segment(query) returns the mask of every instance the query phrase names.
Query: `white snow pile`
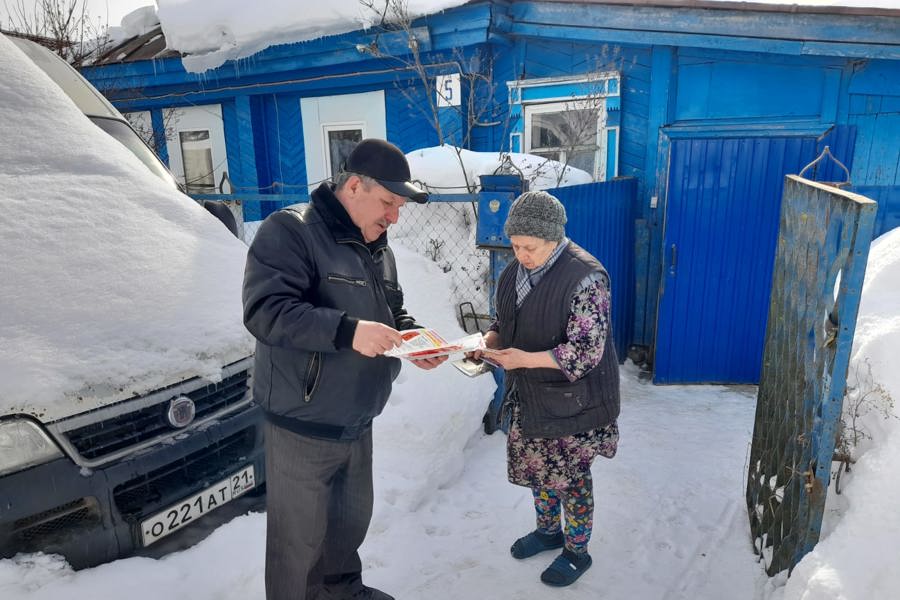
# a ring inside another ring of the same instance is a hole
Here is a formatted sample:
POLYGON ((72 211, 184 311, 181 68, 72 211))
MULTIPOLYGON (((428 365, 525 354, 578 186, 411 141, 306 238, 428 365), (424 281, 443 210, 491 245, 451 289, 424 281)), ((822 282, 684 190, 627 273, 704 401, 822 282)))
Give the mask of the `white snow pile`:
POLYGON ((584 171, 559 162, 534 155, 521 153, 477 152, 448 145, 442 145, 412 151, 406 155, 410 166, 412 178, 424 184, 431 192, 449 194, 466 192, 467 188, 476 191, 480 188, 478 176, 499 172, 519 174, 529 183, 531 190, 541 190, 593 182, 591 175, 584 171))
POLYGON ((107 32, 109 47, 115 46, 129 39, 143 35, 153 30, 160 22, 155 6, 145 6, 137 9, 124 16, 121 22, 120 26, 114 26, 108 27, 107 32))
MULTIPOLYGON (((468 378, 446 363, 434 371, 425 371, 408 364, 403 367, 385 411, 375 422, 375 460, 393 461, 391 457, 405 457, 390 469, 379 469, 375 483, 377 496, 385 501, 378 506, 379 511, 398 511, 397 517, 417 509, 432 497, 434 491, 446 487, 458 478, 464 466, 462 450, 472 435, 476 433, 496 387, 492 376, 468 378)), ((403 287, 405 306, 421 325, 435 329, 448 341, 468 335, 457 323, 450 291, 450 278, 434 263, 400 244, 392 244, 397 259, 400 282, 403 287)))
MULTIPOLYGON (((374 2, 374 8, 367 8, 358 0, 331 0, 325 3, 299 2, 295 0, 267 0, 263 6, 244 0, 219 0, 213 3, 206 0, 157 0, 159 6, 158 13, 167 41, 167 47, 189 55, 182 60, 186 70, 199 73, 219 66, 227 61, 248 57, 272 45, 301 42, 367 28, 380 22, 384 3, 374 2)), ((409 0, 404 3, 410 18, 431 14, 464 3, 464 0, 409 0)))
POLYGON ((241 287, 246 248, 200 205, 162 183, 128 150, 89 121, 51 80, 5 37, 0 35, 0 220, 0 340, 0 414, 24 412, 50 420, 170 384, 185 376, 221 377, 221 366, 251 354, 253 345, 241 322, 241 287))
POLYGON ((827 512, 823 530, 829 532, 793 571, 783 590, 782 600, 826 600, 896 598, 900 595, 900 570, 896 566, 900 553, 900 479, 896 475, 900 454, 900 421, 895 403, 900 402, 900 371, 897 367, 897 357, 900 353, 900 229, 894 229, 875 240, 870 251, 847 384, 854 388, 845 400, 844 413, 855 410, 859 413, 856 426, 861 435, 861 442, 853 452, 857 460, 850 473, 842 476, 842 494, 837 497, 833 486, 829 491, 827 512), (867 395, 857 408, 861 395, 867 395))

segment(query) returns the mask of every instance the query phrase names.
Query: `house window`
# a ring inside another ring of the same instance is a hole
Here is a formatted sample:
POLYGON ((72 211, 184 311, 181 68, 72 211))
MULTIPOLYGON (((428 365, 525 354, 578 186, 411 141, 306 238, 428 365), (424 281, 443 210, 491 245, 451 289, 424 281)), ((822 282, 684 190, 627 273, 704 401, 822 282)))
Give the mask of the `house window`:
POLYGON ((545 104, 526 105, 524 110, 525 124, 525 152, 544 157, 587 172, 596 178, 600 152, 600 143, 601 113, 600 106, 588 106, 584 103, 570 102, 558 102, 545 104))
POLYGON ((206 130, 193 130, 191 131, 180 131, 179 134, 186 189, 188 194, 204 194, 215 193, 215 179, 210 132, 206 130))
POLYGON ((618 170, 618 140, 620 97, 619 74, 613 71, 580 76, 508 81, 510 112, 510 151, 520 151, 544 157, 587 172, 596 181, 604 181, 616 177, 618 170))
POLYGON ((349 155, 355 146, 363 139, 364 133, 362 123, 353 125, 331 126, 324 126, 324 134, 327 173, 332 177, 340 173, 349 155))

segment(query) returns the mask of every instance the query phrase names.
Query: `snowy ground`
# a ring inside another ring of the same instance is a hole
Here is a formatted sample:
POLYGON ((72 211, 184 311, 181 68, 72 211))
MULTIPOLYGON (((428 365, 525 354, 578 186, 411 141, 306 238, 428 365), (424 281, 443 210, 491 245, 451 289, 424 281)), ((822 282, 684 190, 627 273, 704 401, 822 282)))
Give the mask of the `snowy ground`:
MULTIPOLYGON (((880 600, 900 597, 900 572, 895 568, 900 545, 900 482, 894 475, 900 450, 900 425, 889 399, 900 391, 900 373, 891 367, 900 344, 900 229, 879 238, 871 252, 851 371, 871 363, 874 381, 886 389, 881 404, 860 417, 870 438, 857 449, 853 473, 844 477, 844 494, 829 493, 821 543, 795 568, 791 577, 767 578, 752 551, 744 501, 744 477, 754 417, 755 387, 654 386, 640 380, 635 366, 623 366, 622 437, 618 457, 594 463, 596 504, 594 536, 590 548, 595 564, 572 588, 550 591, 537 579, 553 554, 516 562, 507 552, 512 540, 534 527, 530 492, 506 483, 503 434, 483 435, 480 420, 494 386, 489 378, 466 379, 447 364, 432 373, 405 368, 384 414, 376 422, 376 508, 368 537, 362 549, 366 581, 405 599, 487 598, 493 600, 564 598, 659 600, 880 600)), ((61 558, 36 554, 0 561, 0 597, 4 600, 101 600, 112 599, 259 600, 263 598, 265 516, 256 512, 235 519, 192 548, 158 559, 135 557, 74 573, 61 558)), ((395 247, 410 310, 449 336, 456 334, 447 278, 437 266, 399 245, 395 247)), ((851 397, 868 387, 851 377, 851 397)))
MULTIPOLYGON (((596 563, 573 588, 552 592, 559 598, 696 599, 753 599, 764 578, 752 552, 742 497, 744 465, 753 422, 754 397, 752 388, 696 387, 661 387, 639 382, 634 367, 626 367, 623 383, 622 441, 618 457, 594 464, 597 500, 592 554, 596 563)), ((466 431, 450 445, 472 434, 462 453, 465 465, 459 476, 436 490, 420 489, 424 501, 416 507, 395 494, 392 481, 412 457, 389 441, 407 418, 427 419, 430 412, 402 406, 389 406, 376 427, 377 499, 375 517, 362 553, 368 582, 404 599, 477 597, 501 599, 543 598, 549 591, 537 578, 553 554, 517 561, 508 556, 510 542, 533 527, 530 493, 505 481, 504 435, 485 436, 473 414, 466 431)), ((8 600, 128 598, 134 600, 160 598, 263 599, 264 515, 254 514, 236 519, 193 548, 160 560, 132 558, 73 574, 61 559, 35 555, 0 562, 0 597, 8 600)), ((446 365, 433 375, 436 386, 452 386, 459 376, 446 365)), ((425 439, 419 454, 434 455, 425 439)))
MULTIPOLYGON (((654 386, 640 381, 633 365, 623 369, 622 440, 617 458, 594 463, 597 499, 592 569, 572 588, 552 592, 560 598, 708 599, 757 597, 766 579, 752 554, 743 499, 743 478, 754 413, 754 388, 654 386)), ((447 365, 432 373, 405 368, 385 413, 376 422, 376 509, 368 538, 362 549, 367 582, 395 594, 399 599, 478 597, 496 599, 543 598, 549 591, 538 579, 541 570, 553 559, 552 553, 520 562, 509 557, 508 548, 514 539, 534 527, 530 492, 506 482, 503 434, 483 435, 480 420, 494 387, 490 378, 467 379, 447 365)), ((132 558, 73 573, 61 558, 29 554, 0 562, 0 596, 3 600, 173 599, 263 599, 265 517, 260 513, 234 519, 193 548, 160 559, 132 558)), ((432 315, 427 324, 454 334, 446 279, 435 265, 398 246, 402 279, 413 315, 432 315)))
MULTIPOLYGON (((595 564, 572 588, 551 591, 538 581, 539 573, 554 557, 550 554, 518 562, 507 554, 511 541, 534 527, 530 492, 506 483, 503 434, 483 435, 480 420, 494 387, 490 378, 467 379, 446 364, 433 373, 405 368, 384 414, 376 422, 376 508, 369 535, 362 549, 366 581, 405 599, 487 598, 492 600, 535 599, 549 597, 657 600, 880 600, 900 597, 900 572, 895 568, 900 545, 900 482, 894 475, 900 450, 900 425, 889 400, 900 395, 900 373, 892 367, 900 342, 900 229, 877 241, 870 258, 851 372, 868 361, 887 394, 880 408, 861 416, 871 439, 859 447, 852 475, 845 476, 842 496, 830 491, 821 543, 795 569, 790 579, 766 577, 751 548, 744 499, 744 477, 754 417, 754 387, 654 386, 640 380, 635 366, 624 365, 620 452, 615 459, 595 462, 596 511, 594 536, 590 548, 595 564)), ((74 573, 61 558, 37 554, 0 561, 0 598, 7 600, 189 599, 259 600, 263 598, 265 516, 257 513, 235 518, 192 548, 157 559, 137 557, 74 573)), ((426 323, 452 336, 456 333, 448 280, 437 266, 399 245, 395 246, 409 309, 426 323)))

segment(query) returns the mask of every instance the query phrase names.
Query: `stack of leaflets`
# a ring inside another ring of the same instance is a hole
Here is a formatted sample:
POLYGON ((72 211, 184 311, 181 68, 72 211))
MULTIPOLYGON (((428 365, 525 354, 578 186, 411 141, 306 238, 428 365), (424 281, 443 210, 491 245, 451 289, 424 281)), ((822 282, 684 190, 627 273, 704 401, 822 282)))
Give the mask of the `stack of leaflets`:
POLYGON ((449 342, 439 335, 435 330, 423 328, 404 331, 400 331, 403 342, 400 346, 391 349, 384 353, 385 356, 404 358, 412 360, 437 357, 457 353, 471 352, 485 349, 483 336, 479 333, 473 334, 457 340, 449 342))

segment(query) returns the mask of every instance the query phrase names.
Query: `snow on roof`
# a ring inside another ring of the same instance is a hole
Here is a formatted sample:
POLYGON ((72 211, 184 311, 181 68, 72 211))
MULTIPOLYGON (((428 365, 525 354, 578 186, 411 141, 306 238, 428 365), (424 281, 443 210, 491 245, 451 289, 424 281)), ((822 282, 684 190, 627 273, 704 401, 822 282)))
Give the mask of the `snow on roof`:
MULTIPOLYGON (((372 8, 366 8, 360 0, 331 0, 327 2, 297 2, 293 0, 266 0, 264 9, 257 3, 240 0, 221 0, 211 3, 206 0, 157 0, 159 16, 169 49, 189 55, 183 58, 183 64, 188 71, 199 73, 217 67, 230 60, 248 57, 272 45, 307 41, 366 28, 380 21, 379 9, 383 10, 386 0, 374 0, 372 8)), ((798 11, 842 12, 841 7, 875 7, 898 8, 898 0, 757 0, 753 2, 736 2, 729 0, 716 0, 681 3, 670 0, 645 0, 637 4, 671 6, 717 6, 745 10, 761 10, 771 5, 771 10, 798 11)), ((468 0, 405 0, 410 18, 438 13, 443 10, 464 4, 468 0)), ((861 11, 881 14, 864 9, 842 9, 861 11)), ((615 3, 630 3, 625 0, 610 0, 615 3)))
MULTIPOLYGON (((365 8, 358 0, 330 0, 326 2, 307 2, 299 3, 294 0, 267 0, 263 9, 258 3, 241 0, 220 0, 212 4, 205 0, 158 0, 158 13, 169 48, 190 55, 183 58, 183 64, 188 71, 200 72, 220 66, 226 61, 250 56, 272 45, 306 41, 369 27, 380 21, 377 9, 383 2, 374 2, 376 9, 365 8)), ((463 4, 466 0, 406 0, 406 7, 410 17, 432 14, 451 7, 463 4)))
POLYGON ((48 421, 151 390, 195 374, 217 379, 222 366, 252 353, 252 340, 242 326, 241 289, 246 247, 198 204, 162 183, 130 152, 88 120, 50 79, 4 36, 0 35, 0 252, 0 340, 0 413, 29 413, 48 421))
POLYGON ((535 155, 518 153, 478 152, 443 145, 416 150, 406 155, 410 166, 412 178, 422 183, 433 193, 446 194, 456 194, 478 189, 478 176, 502 171, 508 173, 520 173, 527 182, 532 190, 549 189, 593 182, 591 175, 582 170, 535 155))
POLYGON ((120 26, 116 27, 109 27, 107 32, 111 46, 116 46, 127 40, 144 35, 156 28, 160 23, 155 6, 143 6, 127 14, 122 20, 120 26))

